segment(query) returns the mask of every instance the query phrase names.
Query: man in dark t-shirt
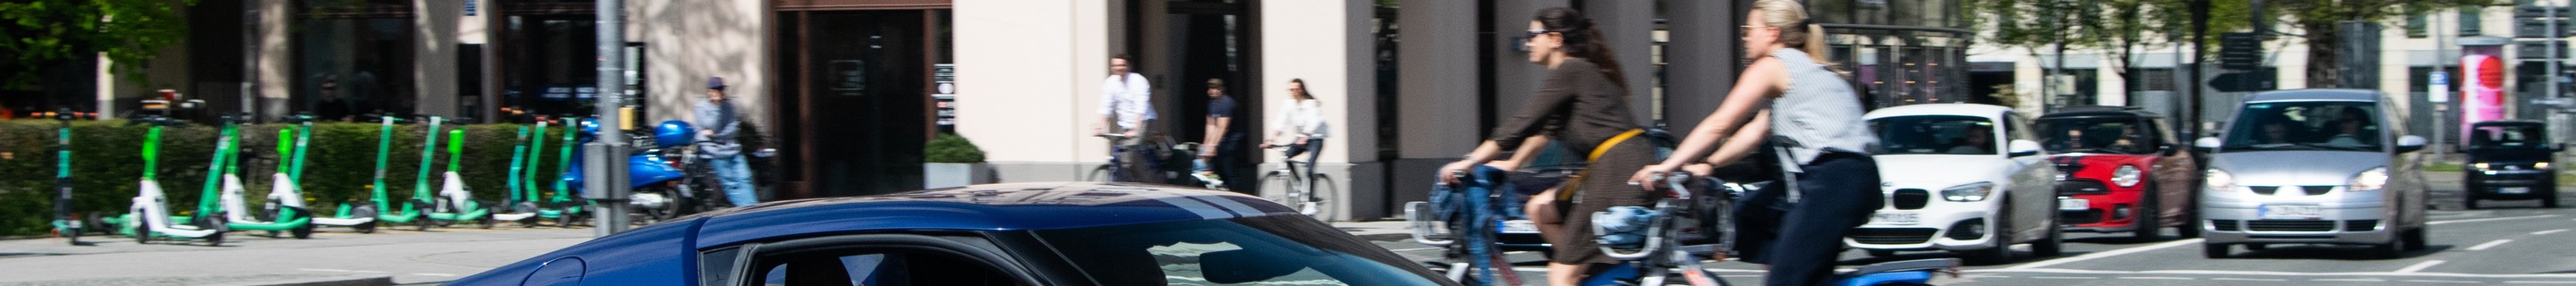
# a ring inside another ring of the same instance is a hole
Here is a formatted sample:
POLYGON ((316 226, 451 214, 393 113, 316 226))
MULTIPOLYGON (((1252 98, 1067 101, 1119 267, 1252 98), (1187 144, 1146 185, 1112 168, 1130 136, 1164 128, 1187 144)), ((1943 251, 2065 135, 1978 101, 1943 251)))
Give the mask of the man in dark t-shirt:
POLYGON ((1244 136, 1232 122, 1235 118, 1237 104, 1235 100, 1224 93, 1225 89, 1223 80, 1212 78, 1206 81, 1207 87, 1206 94, 1210 97, 1205 129, 1197 165, 1194 171, 1207 178, 1213 178, 1217 181, 1223 181, 1222 176, 1231 173, 1234 157, 1238 156, 1239 144, 1244 136))

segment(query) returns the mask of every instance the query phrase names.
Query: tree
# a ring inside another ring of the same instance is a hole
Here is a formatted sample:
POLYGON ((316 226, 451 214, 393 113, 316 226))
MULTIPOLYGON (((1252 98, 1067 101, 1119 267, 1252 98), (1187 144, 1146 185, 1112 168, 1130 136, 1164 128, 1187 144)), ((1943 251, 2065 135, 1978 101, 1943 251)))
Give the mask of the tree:
POLYGON ((2286 25, 2298 31, 2308 49, 2308 63, 2306 67, 2307 85, 2312 88, 2325 88, 2340 87, 2336 79, 2343 75, 2337 59, 2344 55, 2337 44, 2341 40, 2336 23, 2344 21, 2391 21, 2401 16, 2447 8, 2477 9, 2487 6, 2510 4, 2495 0, 2268 0, 2265 11, 2277 16, 2272 18, 2286 21, 2286 25))
POLYGON ((180 13, 184 7, 195 4, 195 0, 0 0, 0 39, 0 53, 9 56, 0 56, 0 87, 11 89, 33 89, 39 76, 47 65, 99 55, 115 62, 114 72, 138 80, 142 79, 144 65, 162 49, 180 42, 189 30, 180 13))
MULTIPOLYGON (((2056 48, 2061 56, 2068 50, 2104 51, 2116 75, 2126 79, 2137 72, 2134 61, 2139 59, 2136 53, 2142 49, 2159 45, 2186 43, 2190 40, 2191 16, 2188 8, 2193 0, 1969 0, 1967 6, 1966 17, 1974 28, 1982 32, 1978 41, 2004 46, 2025 48, 2035 57, 2044 49, 2056 48)), ((2210 26, 2211 31, 2237 30, 2249 26, 2248 0, 2217 0, 2213 5, 2210 26)), ((2144 81, 2128 81, 2127 90, 2139 90, 2144 81)))

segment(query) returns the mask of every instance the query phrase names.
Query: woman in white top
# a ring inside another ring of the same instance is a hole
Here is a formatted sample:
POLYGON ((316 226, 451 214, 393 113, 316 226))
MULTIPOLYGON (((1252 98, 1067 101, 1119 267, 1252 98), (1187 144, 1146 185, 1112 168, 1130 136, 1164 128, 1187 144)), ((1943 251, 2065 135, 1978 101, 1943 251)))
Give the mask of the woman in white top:
POLYGON ((1289 105, 1281 118, 1272 122, 1268 128, 1273 131, 1266 142, 1270 144, 1287 146, 1286 155, 1292 158, 1300 154, 1307 155, 1306 161, 1312 173, 1311 167, 1321 152, 1328 127, 1321 115, 1321 103, 1306 91, 1306 86, 1302 79, 1293 79, 1286 85, 1293 103, 1289 105))

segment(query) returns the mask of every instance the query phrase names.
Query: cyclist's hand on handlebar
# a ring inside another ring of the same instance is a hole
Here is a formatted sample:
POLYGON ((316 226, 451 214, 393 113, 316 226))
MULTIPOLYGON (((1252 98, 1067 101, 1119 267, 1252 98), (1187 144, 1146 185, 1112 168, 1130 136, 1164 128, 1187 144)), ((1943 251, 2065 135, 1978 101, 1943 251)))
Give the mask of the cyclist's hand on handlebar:
POLYGON ((1663 175, 1673 173, 1678 168, 1674 166, 1669 166, 1664 164, 1648 165, 1641 169, 1633 175, 1626 183, 1633 185, 1640 186, 1647 190, 1656 190, 1658 184, 1663 182, 1656 181, 1663 175))
POLYGON ((1446 165, 1437 172, 1441 182, 1448 184, 1457 184, 1461 180, 1460 176, 1478 164, 1466 161, 1457 161, 1446 165))

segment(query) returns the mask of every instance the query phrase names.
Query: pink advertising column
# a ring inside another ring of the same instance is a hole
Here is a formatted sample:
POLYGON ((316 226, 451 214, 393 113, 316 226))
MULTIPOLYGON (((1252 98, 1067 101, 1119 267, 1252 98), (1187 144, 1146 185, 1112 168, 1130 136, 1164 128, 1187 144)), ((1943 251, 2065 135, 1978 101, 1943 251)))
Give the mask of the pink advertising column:
POLYGON ((2469 46, 2463 48, 2460 99, 2461 115, 2458 130, 2464 135, 2472 123, 2502 119, 2504 115, 2505 92, 2506 66, 2502 57, 2500 46, 2469 46))

